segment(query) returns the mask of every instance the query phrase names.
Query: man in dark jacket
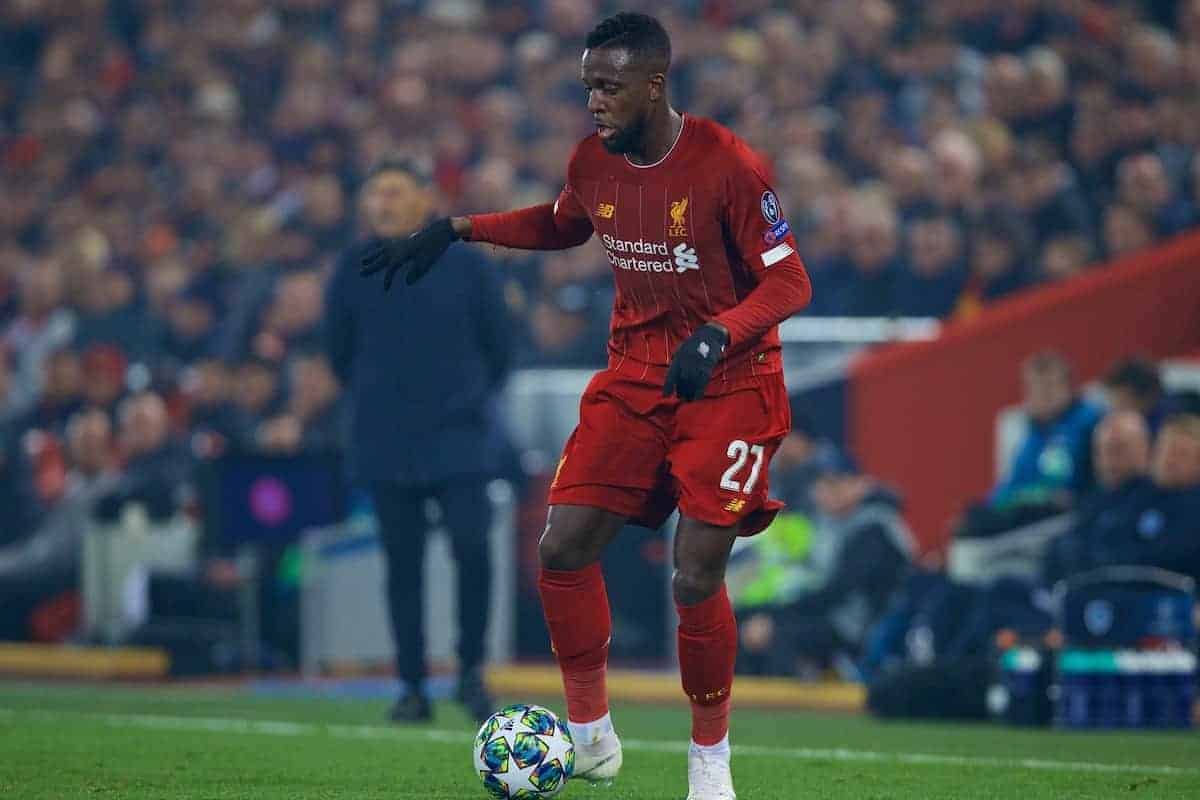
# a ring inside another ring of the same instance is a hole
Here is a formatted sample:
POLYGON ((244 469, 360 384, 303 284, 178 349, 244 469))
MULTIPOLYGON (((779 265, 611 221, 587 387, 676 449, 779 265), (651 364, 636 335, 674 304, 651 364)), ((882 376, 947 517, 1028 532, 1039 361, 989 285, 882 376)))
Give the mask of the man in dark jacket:
MULTIPOLYGON (((1142 475, 1132 476, 1108 492, 1106 505, 1085 505, 1075 528, 1054 544, 1043 566, 1047 583, 1099 567, 1121 565, 1146 565, 1171 570, 1200 578, 1200 536, 1196 532, 1196 520, 1200 518, 1200 417, 1183 414, 1167 417, 1150 454, 1144 421, 1133 411, 1116 412, 1104 421, 1117 421, 1122 427, 1141 428, 1140 441, 1131 433, 1131 445, 1141 454, 1142 475), (1148 459, 1149 480, 1143 477, 1148 459)), ((1107 446, 1102 434, 1097 443, 1101 449, 1107 446)))
MULTIPOLYGON (((452 261, 415 286, 395 286, 388 294, 358 275, 363 243, 347 249, 327 289, 328 348, 331 365, 351 397, 351 428, 348 452, 351 478, 372 493, 388 564, 388 594, 398 671, 407 689, 390 712, 394 721, 431 720, 432 710, 423 685, 425 679, 422 590, 428 501, 436 501, 458 565, 460 699, 474 716, 484 719, 494 710, 481 673, 490 591, 490 564, 487 535, 493 519, 485 484, 497 473, 506 444, 493 406, 511 365, 512 328, 495 267, 469 248, 454 249, 445 257, 452 261)), ((373 236, 398 237, 422 227, 433 209, 433 195, 420 171, 406 161, 388 160, 373 169, 365 182, 363 207, 373 236)))

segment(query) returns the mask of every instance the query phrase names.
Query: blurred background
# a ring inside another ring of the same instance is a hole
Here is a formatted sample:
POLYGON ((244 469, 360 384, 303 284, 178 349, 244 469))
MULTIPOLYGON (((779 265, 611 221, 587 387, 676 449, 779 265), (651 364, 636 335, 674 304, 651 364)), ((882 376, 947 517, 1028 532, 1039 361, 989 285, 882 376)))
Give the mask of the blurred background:
MULTIPOLYGON (((792 509, 765 535, 740 546, 729 576, 742 622, 741 670, 800 679, 867 682, 890 711, 887 677, 900 675, 905 714, 939 711, 945 698, 917 707, 921 682, 971 674, 970 661, 1075 644, 1121 650, 1194 648, 1190 579, 1200 577, 1200 63, 1200 0, 847 0, 843 2, 682 0, 652 6, 673 37, 671 100, 681 111, 716 118, 765 154, 815 288, 812 307, 782 327, 796 430, 773 466, 772 488, 792 509), (1077 610, 1053 589, 1086 575, 1077 592, 1107 587, 1077 610), (1116 566, 1150 571, 1097 575, 1116 566)), ((577 77, 582 39, 612 4, 574 0, 517 3, 399 0, 7 0, 0 12, 0 640, 156 648, 148 673, 371 674, 390 658, 371 505, 343 476, 347 405, 326 354, 323 295, 340 253, 364 236, 359 190, 368 168, 390 154, 425 166, 443 212, 501 211, 554 198, 573 144, 591 131, 577 77)), ((496 577, 489 650, 493 663, 547 662, 549 653, 533 580, 547 484, 589 374, 604 365, 612 278, 599 243, 545 256, 489 248, 512 318, 516 368, 494 403, 512 447, 489 492, 498 514, 491 542, 496 577)), ((667 530, 627 530, 606 558, 615 618, 614 663, 659 669, 673 664, 667 530)), ((453 598, 430 580, 430 661, 437 673, 453 673, 453 598)), ((447 548, 433 547, 428 560, 436 576, 453 574, 447 548)))

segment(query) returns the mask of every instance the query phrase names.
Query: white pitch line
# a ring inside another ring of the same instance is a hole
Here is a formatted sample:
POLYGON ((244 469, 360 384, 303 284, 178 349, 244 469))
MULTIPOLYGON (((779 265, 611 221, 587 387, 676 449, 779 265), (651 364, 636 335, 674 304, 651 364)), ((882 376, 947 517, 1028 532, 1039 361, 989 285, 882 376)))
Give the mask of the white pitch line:
MULTIPOLYGON (((44 721, 81 720, 98 722, 110 727, 295 737, 306 736, 330 736, 335 738, 369 740, 421 741, 465 746, 471 743, 472 733, 457 730, 397 728, 373 725, 320 724, 270 720, 35 710, 0 708, 0 719, 24 718, 44 721)), ((937 766, 987 767, 1062 772, 1107 773, 1132 773, 1191 776, 1200 775, 1200 768, 1152 765, 1067 761, 1034 758, 1014 759, 980 756, 875 751, 840 748, 792 748, 734 744, 733 749, 738 756, 810 761, 866 762, 937 766)), ((621 739, 626 750, 674 753, 685 753, 689 747, 686 742, 654 740, 621 739)))

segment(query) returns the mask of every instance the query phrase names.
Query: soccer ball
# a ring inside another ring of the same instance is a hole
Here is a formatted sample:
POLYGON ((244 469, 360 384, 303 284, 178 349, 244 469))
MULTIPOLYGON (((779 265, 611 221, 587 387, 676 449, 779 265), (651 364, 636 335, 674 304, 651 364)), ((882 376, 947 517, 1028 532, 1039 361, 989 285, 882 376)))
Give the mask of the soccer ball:
POLYGON ((475 739, 473 756, 474 766, 488 793, 499 800, 536 800, 553 797, 560 792, 573 772, 575 758, 573 741, 568 730, 551 711, 541 706, 515 703, 492 715, 481 727, 475 739))

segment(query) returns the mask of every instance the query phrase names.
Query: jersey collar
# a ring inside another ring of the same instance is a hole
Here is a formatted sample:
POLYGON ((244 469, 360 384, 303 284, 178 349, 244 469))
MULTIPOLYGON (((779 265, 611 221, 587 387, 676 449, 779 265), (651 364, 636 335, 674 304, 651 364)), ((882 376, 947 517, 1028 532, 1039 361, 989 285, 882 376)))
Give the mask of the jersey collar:
POLYGON ((665 154, 658 160, 650 164, 643 165, 637 164, 631 161, 626 153, 623 157, 627 164, 632 167, 638 169, 650 169, 660 165, 669 158, 682 138, 683 134, 688 122, 687 114, 681 111, 681 124, 676 136, 671 146, 665 154))

